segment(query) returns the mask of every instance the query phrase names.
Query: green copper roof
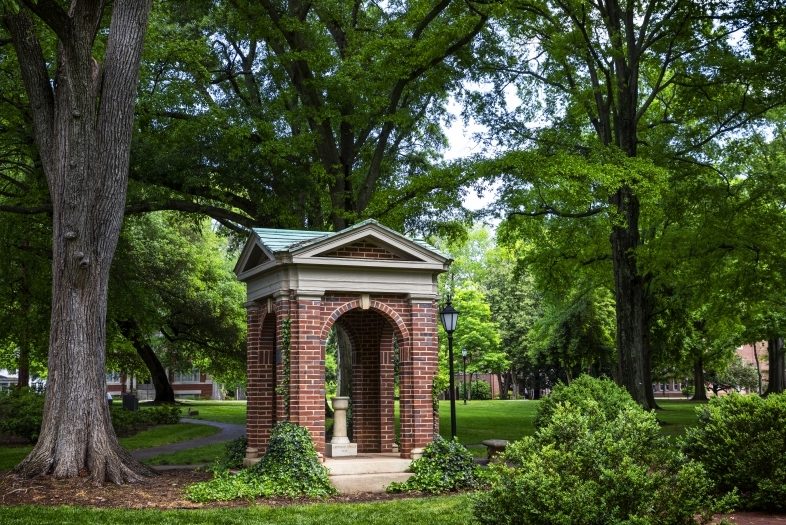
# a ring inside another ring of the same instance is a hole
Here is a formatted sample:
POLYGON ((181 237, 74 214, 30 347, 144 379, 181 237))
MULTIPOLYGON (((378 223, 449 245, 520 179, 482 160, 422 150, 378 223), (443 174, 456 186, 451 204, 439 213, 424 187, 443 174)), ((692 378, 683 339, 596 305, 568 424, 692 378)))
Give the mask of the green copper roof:
POLYGON ((412 239, 383 225, 370 218, 338 232, 324 232, 297 230, 269 229, 257 228, 252 230, 258 236, 263 245, 273 252, 290 252, 337 235, 345 234, 369 224, 373 224, 388 231, 396 236, 405 238, 430 251, 442 257, 449 259, 451 258, 432 246, 422 239, 412 239))

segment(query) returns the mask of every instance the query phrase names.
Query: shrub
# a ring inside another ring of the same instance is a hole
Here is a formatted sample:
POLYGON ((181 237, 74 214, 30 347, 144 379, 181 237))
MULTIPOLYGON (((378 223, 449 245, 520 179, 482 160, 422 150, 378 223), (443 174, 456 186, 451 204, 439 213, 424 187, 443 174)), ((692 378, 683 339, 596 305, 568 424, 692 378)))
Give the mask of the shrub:
MULTIPOLYGON (((469 388, 470 399, 475 400, 488 400, 492 399, 491 388, 488 382, 479 380, 473 382, 469 388)), ((465 384, 463 381, 460 386, 459 397, 460 399, 464 399, 464 392, 465 384)))
POLYGON ((655 415, 640 408, 624 390, 606 381, 588 378, 558 389, 548 408, 548 420, 541 414, 539 427, 535 435, 509 445, 501 463, 492 464, 489 479, 492 489, 475 497, 474 514, 482 524, 550 525, 554 524, 599 525, 629 524, 692 525, 698 513, 706 524, 712 513, 733 500, 733 496, 717 504, 711 498, 712 484, 700 463, 689 462, 661 436, 655 415), (592 397, 599 392, 607 392, 608 399, 597 400, 592 397), (580 403, 573 404, 573 399, 581 399, 580 403), (561 398, 567 401, 553 402, 561 398))
POLYGON ((172 404, 168 405, 162 405, 145 408, 142 412, 150 425, 159 425, 176 424, 180 422, 181 409, 177 405, 172 404))
POLYGON ((231 469, 238 469, 242 467, 248 445, 247 436, 243 435, 226 443, 223 456, 215 465, 211 466, 207 469, 215 472, 219 472, 231 469))
POLYGON ((110 412, 112 424, 116 434, 120 437, 126 437, 134 435, 139 432, 146 429, 151 426, 150 421, 146 414, 147 411, 138 411, 134 412, 120 408, 111 408, 110 412))
POLYGON ((17 389, 17 388, 6 390, 0 390, 0 434, 10 435, 20 437, 32 443, 37 441, 42 425, 45 397, 43 392, 37 392, 28 388, 17 389))
POLYGON ((459 443, 457 439, 449 441, 437 436, 436 440, 425 447, 423 457, 412 462, 410 470, 415 474, 404 483, 394 482, 387 488, 387 492, 422 492, 437 493, 474 488, 478 485, 478 467, 469 451, 459 443))
POLYGON ((192 485, 186 491, 187 498, 196 502, 223 501, 241 498, 270 497, 276 496, 293 498, 303 496, 314 498, 323 498, 338 492, 329 482, 328 471, 319 461, 313 441, 307 429, 288 422, 280 422, 272 430, 267 452, 257 464, 233 476, 226 470, 216 472, 213 480, 192 485))
POLYGON ((711 478, 715 480, 718 491, 722 493, 738 489, 745 507, 773 511, 786 511, 786 398, 786 394, 771 394, 766 399, 754 394, 744 396, 733 393, 727 396, 712 398, 708 404, 697 408, 699 419, 698 426, 687 429, 681 444, 683 450, 687 456, 701 462, 711 478))
POLYGON ((540 404, 533 422, 536 429, 542 428, 550 423, 557 406, 568 403, 586 413, 591 405, 593 410, 601 410, 603 417, 593 419, 600 423, 613 420, 622 409, 639 406, 624 388, 620 387, 610 380, 606 378, 597 379, 585 374, 578 377, 568 386, 562 383, 557 383, 549 396, 545 397, 540 404))

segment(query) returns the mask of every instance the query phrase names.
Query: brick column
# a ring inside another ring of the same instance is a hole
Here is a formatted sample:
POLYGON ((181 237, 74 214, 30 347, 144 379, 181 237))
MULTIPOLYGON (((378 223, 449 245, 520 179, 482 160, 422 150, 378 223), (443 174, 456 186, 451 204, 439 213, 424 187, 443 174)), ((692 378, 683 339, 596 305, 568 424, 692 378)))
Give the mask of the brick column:
MULTIPOLYGON (((258 449, 262 444, 259 429, 259 410, 261 398, 261 386, 257 379, 259 375, 259 355, 261 324, 261 312, 258 304, 252 303, 247 306, 247 427, 248 449, 258 449)), ((247 457, 251 458, 256 457, 255 452, 249 452, 247 457)))
POLYGON ((297 308, 292 317, 291 357, 290 362, 290 421, 309 429, 319 452, 324 454, 325 445, 324 374, 324 359, 321 341, 322 317, 321 296, 300 294, 296 301, 297 308))
POLYGON ((438 354, 437 339, 437 309, 435 300, 412 297, 410 301, 410 343, 407 359, 401 359, 399 366, 400 376, 401 452, 403 457, 409 457, 412 449, 421 448, 434 439, 434 420, 432 394, 433 377, 437 369, 438 354))

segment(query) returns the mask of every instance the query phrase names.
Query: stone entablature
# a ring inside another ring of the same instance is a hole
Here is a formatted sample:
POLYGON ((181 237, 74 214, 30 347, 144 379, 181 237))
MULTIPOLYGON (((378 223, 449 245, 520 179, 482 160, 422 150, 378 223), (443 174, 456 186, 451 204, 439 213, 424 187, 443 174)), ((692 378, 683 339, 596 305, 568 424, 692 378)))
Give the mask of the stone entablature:
POLYGON ((392 452, 394 443, 393 356, 394 335, 399 344, 400 452, 404 458, 433 439, 434 426, 432 383, 437 370, 437 300, 436 275, 447 270, 451 259, 422 241, 409 239, 370 220, 338 233, 295 232, 289 237, 281 230, 254 230, 235 269, 239 279, 248 283, 248 407, 247 420, 249 447, 264 452, 272 425, 284 418, 284 396, 275 389, 282 381, 281 347, 283 321, 290 318, 290 420, 309 429, 320 452, 325 453, 325 424, 324 357, 326 337, 334 323, 339 323, 349 335, 353 349, 352 400, 354 439, 359 453, 392 452), (381 253, 378 249, 397 256, 370 257, 381 253))

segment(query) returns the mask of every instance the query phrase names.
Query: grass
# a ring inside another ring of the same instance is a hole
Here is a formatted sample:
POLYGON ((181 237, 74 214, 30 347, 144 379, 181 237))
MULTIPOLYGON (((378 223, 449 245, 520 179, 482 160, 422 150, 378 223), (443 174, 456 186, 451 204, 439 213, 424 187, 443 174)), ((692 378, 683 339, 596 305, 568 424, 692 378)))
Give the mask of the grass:
MULTIPOLYGON (((145 430, 134 436, 119 439, 120 443, 128 450, 134 450, 159 446, 209 436, 221 432, 218 428, 206 425, 180 423, 175 425, 162 425, 145 430)), ((14 467, 26 457, 33 448, 29 444, 19 446, 6 446, 0 447, 0 470, 8 470, 14 467)))
MULTIPOLYGON (((468 401, 467 406, 458 400, 456 404, 457 436, 460 442, 465 445, 480 445, 485 439, 502 439, 510 441, 518 440, 525 436, 534 434, 533 421, 539 401, 524 400, 494 401, 476 401, 468 401)), ((440 436, 450 440, 451 425, 449 401, 440 401, 440 436)))
POLYGON ((205 437, 219 433, 221 429, 207 425, 182 423, 173 425, 160 425, 141 432, 133 436, 119 439, 124 448, 130 451, 159 446, 205 437))
POLYGON ((246 425, 246 401, 217 401, 187 400, 182 402, 183 410, 182 417, 241 425, 246 425), (200 411, 198 415, 186 415, 188 409, 200 411))
POLYGON ((212 463, 218 458, 224 456, 227 443, 220 443, 218 444, 208 445, 178 452, 169 454, 163 454, 142 460, 143 463, 156 466, 163 465, 195 465, 208 463, 212 463))
POLYGON ((346 503, 333 504, 328 503, 279 507, 256 506, 245 508, 234 508, 199 510, 110 510, 75 507, 44 507, 40 506, 18 507, 0 507, 0 523, 7 525, 44 525, 48 524, 69 525, 87 525, 111 523, 115 525, 235 525, 258 524, 297 525, 322 525, 326 523, 333 525, 386 525, 394 523, 398 525, 466 525, 472 523, 471 500, 466 496, 447 496, 443 497, 408 499, 373 503, 350 504, 346 503))

